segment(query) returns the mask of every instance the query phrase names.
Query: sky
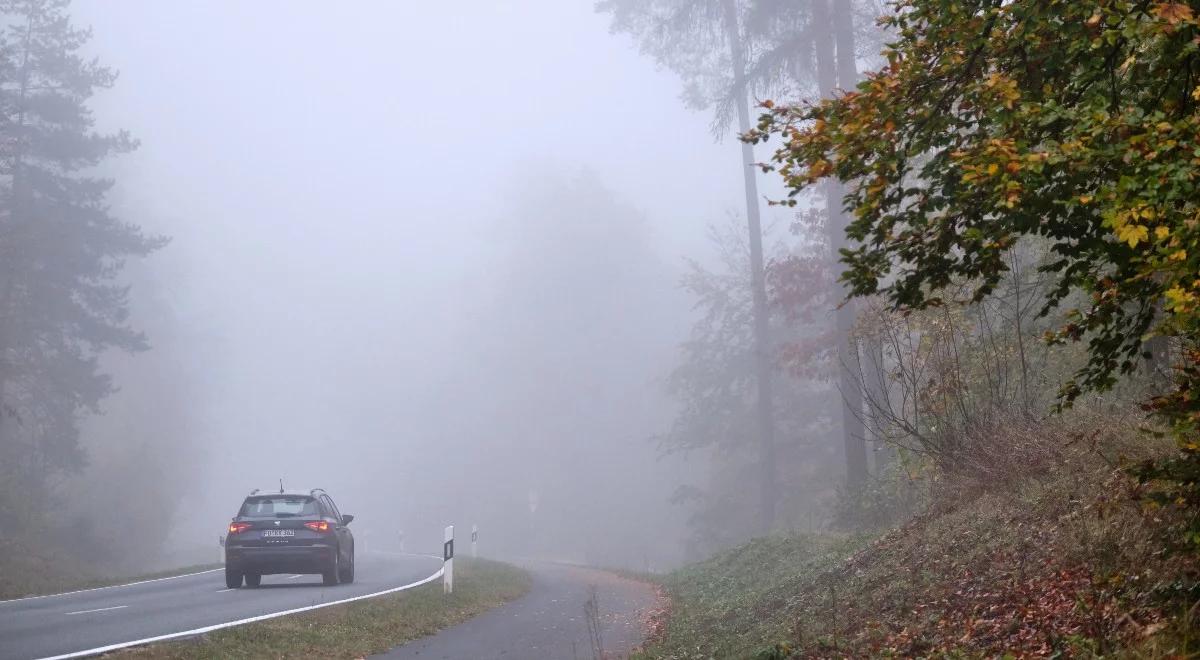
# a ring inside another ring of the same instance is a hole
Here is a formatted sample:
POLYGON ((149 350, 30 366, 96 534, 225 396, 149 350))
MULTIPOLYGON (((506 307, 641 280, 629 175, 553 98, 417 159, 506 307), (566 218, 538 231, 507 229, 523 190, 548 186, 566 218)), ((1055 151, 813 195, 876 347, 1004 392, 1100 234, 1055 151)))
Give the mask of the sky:
MULTIPOLYGON (((657 357, 644 371, 596 383, 595 387, 636 387, 647 412, 620 430, 630 456, 650 468, 631 478, 653 483, 660 468, 651 438, 670 418, 658 383, 689 323, 688 302, 675 287, 682 259, 707 255, 707 226, 738 212, 743 199, 736 141, 713 141, 709 116, 683 108, 678 80, 638 52, 630 37, 609 34, 608 19, 585 0, 410 2, 75 0, 74 20, 95 30, 87 51, 121 73, 117 84, 93 102, 99 128, 131 130, 141 148, 107 166, 117 183, 111 200, 116 214, 173 240, 146 265, 185 339, 171 341, 180 377, 196 381, 187 389, 198 478, 184 485, 201 521, 180 523, 179 539, 209 538, 249 489, 287 480, 365 502, 341 508, 382 512, 381 492, 427 510, 423 494, 404 490, 404 483, 419 484, 428 497, 447 500, 438 488, 461 489, 463 456, 445 457, 446 451, 472 452, 475 446, 459 438, 494 400, 471 383, 503 388, 494 369, 463 359, 487 332, 477 327, 514 294, 502 284, 514 242, 512 215, 532 214, 521 191, 545 181, 592 181, 630 209, 652 258, 665 265, 646 287, 663 292, 664 306, 679 312, 649 330, 657 357), (386 491, 368 489, 362 481, 394 481, 386 491)), ((566 220, 586 217, 559 200, 554 211, 566 220)), ((659 484, 639 495, 667 498, 670 484, 659 484)), ((564 286, 553 304, 579 305, 564 286)), ((663 517, 677 522, 682 515, 656 503, 663 517)), ((586 239, 604 245, 605 227, 586 239)), ((596 408, 591 417, 620 414, 596 408)), ((602 371, 600 362, 578 368, 602 371)))

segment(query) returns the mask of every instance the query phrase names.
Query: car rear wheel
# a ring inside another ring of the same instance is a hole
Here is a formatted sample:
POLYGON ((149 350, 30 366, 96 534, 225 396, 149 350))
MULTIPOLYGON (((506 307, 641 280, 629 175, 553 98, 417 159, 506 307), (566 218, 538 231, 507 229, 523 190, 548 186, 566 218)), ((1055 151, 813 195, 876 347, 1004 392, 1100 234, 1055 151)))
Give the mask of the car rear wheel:
POLYGON ((227 565, 225 568, 225 581, 227 588, 232 589, 240 588, 242 585, 243 575, 242 573, 232 569, 227 565))
POLYGON ((258 573, 248 573, 244 575, 246 587, 256 588, 259 587, 261 583, 262 575, 258 573))
POLYGON ((328 568, 322 574, 324 586, 333 586, 338 584, 340 570, 339 553, 335 547, 331 562, 328 568))
POLYGON ((349 562, 343 566, 338 575, 340 582, 345 584, 354 583, 355 564, 354 555, 352 549, 349 562))

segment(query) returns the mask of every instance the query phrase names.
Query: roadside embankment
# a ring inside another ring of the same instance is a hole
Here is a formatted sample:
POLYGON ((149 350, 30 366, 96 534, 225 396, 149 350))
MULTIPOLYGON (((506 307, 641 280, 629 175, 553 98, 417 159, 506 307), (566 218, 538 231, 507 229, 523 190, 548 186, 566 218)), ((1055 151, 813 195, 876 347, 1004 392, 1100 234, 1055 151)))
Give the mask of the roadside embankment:
POLYGON ((1194 555, 1169 550, 1177 531, 1169 514, 1146 503, 1136 482, 1114 462, 1084 454, 1059 456, 1047 471, 955 498, 940 497, 927 512, 884 534, 873 536, 799 535, 760 539, 665 577, 672 610, 663 631, 644 652, 645 658, 934 657, 1192 657, 1200 647, 1195 603, 1200 599, 1200 574, 1194 555))

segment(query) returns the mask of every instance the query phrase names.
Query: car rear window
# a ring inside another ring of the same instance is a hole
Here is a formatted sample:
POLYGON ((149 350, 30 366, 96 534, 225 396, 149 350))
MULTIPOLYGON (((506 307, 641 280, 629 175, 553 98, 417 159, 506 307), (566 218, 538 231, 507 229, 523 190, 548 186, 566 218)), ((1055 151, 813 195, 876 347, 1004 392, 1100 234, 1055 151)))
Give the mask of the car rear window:
POLYGON ((242 517, 269 518, 319 515, 319 507, 314 498, 305 496, 272 495, 247 498, 238 515, 242 517))

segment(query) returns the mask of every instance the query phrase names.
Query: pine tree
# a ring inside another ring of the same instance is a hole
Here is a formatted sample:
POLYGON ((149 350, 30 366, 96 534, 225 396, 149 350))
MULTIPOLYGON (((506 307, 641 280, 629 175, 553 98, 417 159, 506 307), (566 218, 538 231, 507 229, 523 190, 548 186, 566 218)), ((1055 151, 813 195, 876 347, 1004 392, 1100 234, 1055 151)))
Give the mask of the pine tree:
POLYGON ((107 349, 144 350, 147 340, 127 324, 127 288, 118 281, 125 259, 147 255, 166 242, 112 216, 105 201, 114 181, 95 175, 95 168, 111 157, 132 151, 137 145, 127 132, 97 133, 88 103, 95 91, 113 86, 117 74, 93 60, 86 60, 79 54, 91 31, 72 27, 68 14, 69 0, 2 0, 0 10, 7 28, 0 36, 0 294, 0 483, 7 489, 0 494, 0 521, 28 522, 35 511, 28 503, 45 501, 53 475, 81 468, 86 461, 78 442, 78 417, 95 410, 114 385, 98 367, 98 356, 107 349))

